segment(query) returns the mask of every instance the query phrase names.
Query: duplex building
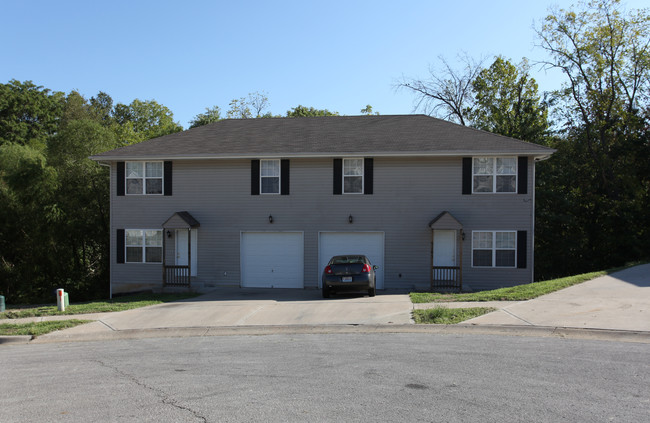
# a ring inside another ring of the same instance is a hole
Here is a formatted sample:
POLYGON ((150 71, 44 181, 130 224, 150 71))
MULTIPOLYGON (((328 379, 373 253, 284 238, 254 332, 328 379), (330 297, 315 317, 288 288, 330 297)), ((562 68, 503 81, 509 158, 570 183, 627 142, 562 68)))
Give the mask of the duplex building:
POLYGON ((552 155, 550 148, 458 125, 424 115, 399 115, 225 120, 95 155, 92 159, 110 165, 111 283, 112 293, 186 285, 199 292, 226 285, 246 287, 318 288, 323 267, 334 254, 366 254, 377 267, 377 288, 427 289, 440 288, 488 289, 532 282, 534 261, 535 163, 552 155))

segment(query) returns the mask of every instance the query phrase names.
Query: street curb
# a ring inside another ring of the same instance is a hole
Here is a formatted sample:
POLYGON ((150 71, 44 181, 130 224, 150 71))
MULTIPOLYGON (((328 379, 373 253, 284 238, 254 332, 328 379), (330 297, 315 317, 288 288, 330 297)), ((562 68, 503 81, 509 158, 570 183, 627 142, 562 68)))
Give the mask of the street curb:
POLYGON ((26 344, 30 342, 33 338, 33 336, 31 335, 16 335, 14 336, 0 336, 0 345, 9 344, 26 344))
POLYGON ((15 343, 53 343, 162 338, 173 338, 219 336, 258 336, 281 335, 322 334, 345 334, 412 333, 454 335, 492 335, 534 337, 553 337, 557 338, 642 343, 650 343, 650 332, 557 327, 498 325, 460 325, 304 325, 203 327, 167 328, 121 330, 87 334, 67 334, 63 332, 54 332, 50 334, 34 337, 31 341, 23 339, 15 343))

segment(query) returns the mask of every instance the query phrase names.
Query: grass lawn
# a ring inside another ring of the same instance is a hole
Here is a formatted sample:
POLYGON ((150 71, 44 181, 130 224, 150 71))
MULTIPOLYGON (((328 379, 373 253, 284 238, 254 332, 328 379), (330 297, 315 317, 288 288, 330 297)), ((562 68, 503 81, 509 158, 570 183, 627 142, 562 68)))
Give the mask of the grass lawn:
POLYGON ((601 271, 593 272, 551 280, 537 282, 506 288, 468 293, 451 294, 431 293, 410 293, 410 298, 413 303, 443 302, 451 302, 466 301, 471 302, 494 301, 522 301, 531 299, 577 284, 617 271, 640 264, 634 263, 623 267, 601 271))
POLYGON ((411 293, 410 296, 413 303, 442 302, 471 301, 481 302, 482 301, 521 301, 534 298, 607 274, 607 271, 599 271, 546 281, 537 282, 506 288, 502 288, 494 290, 454 294, 428 293, 411 293))
POLYGON ((30 335, 35 336, 46 334, 58 330, 70 328, 79 325, 90 322, 87 320, 75 320, 50 321, 19 324, 14 324, 6 323, 0 324, 0 336, 30 335))
POLYGON ((111 300, 103 300, 69 305, 64 312, 58 312, 56 305, 49 305, 34 307, 24 307, 9 309, 7 311, 0 313, 0 319, 11 319, 29 317, 34 317, 58 315, 71 315, 91 313, 122 311, 137 308, 195 297, 200 294, 188 293, 182 293, 180 294, 140 294, 118 297, 111 300))
POLYGON ((454 308, 436 307, 431 309, 413 310, 413 317, 416 324, 456 324, 461 322, 496 310, 495 308, 484 307, 466 308, 454 308))

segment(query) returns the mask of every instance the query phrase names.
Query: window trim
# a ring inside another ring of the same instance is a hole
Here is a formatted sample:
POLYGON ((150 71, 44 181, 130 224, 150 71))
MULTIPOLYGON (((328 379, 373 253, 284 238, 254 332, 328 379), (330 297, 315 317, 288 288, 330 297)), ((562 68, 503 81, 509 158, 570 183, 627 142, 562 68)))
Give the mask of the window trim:
POLYGON ((486 194, 492 194, 507 195, 518 194, 519 164, 518 156, 473 156, 471 162, 471 194, 477 194, 481 195, 486 194), (497 159, 514 159, 515 163, 514 175, 506 175, 509 176, 515 176, 514 190, 509 192, 497 191, 497 159), (483 175, 474 173, 474 159, 493 158, 494 160, 492 173, 483 175), (492 191, 486 192, 478 192, 474 190, 474 178, 477 176, 493 176, 492 191))
POLYGON ((518 249, 518 230, 472 230, 471 247, 471 267, 479 269, 518 269, 518 259, 517 255, 518 249), (492 266, 485 266, 475 265, 474 260, 474 250, 489 250, 486 248, 474 248, 474 235, 477 233, 492 233, 492 245, 490 249, 492 256, 492 266), (514 234, 514 248, 496 248, 496 233, 510 233, 514 234), (496 261, 496 251, 514 251, 514 264, 511 266, 497 266, 496 261))
POLYGON ((125 165, 124 184, 124 194, 128 196, 146 195, 161 196, 165 195, 165 161, 124 161, 125 165), (162 175, 159 177, 146 177, 146 163, 160 163, 161 165, 162 175), (129 177, 127 171, 129 163, 142 163, 143 177, 129 177), (161 179, 161 193, 146 193, 146 180, 152 180, 155 179, 161 179), (142 180, 142 192, 138 193, 128 193, 128 179, 136 180, 134 179, 142 180))
POLYGON ((163 247, 164 242, 162 240, 160 246, 154 246, 161 249, 161 261, 151 262, 153 261, 146 261, 146 231, 155 231, 161 233, 161 240, 164 235, 163 229, 148 228, 148 229, 133 228, 124 229, 124 263, 129 264, 154 264, 152 265, 162 264, 162 254, 164 254, 163 247), (142 249, 142 254, 141 261, 129 261, 128 258, 127 247, 137 247, 142 249), (141 231, 142 234, 141 239, 141 244, 136 246, 137 245, 130 245, 127 241, 128 237, 127 235, 128 231, 141 231))
POLYGON ((282 170, 281 168, 282 164, 280 159, 260 159, 259 178, 259 195, 280 195, 282 191, 282 170), (262 176, 262 170, 263 162, 277 162, 278 166, 278 176, 262 176), (263 192, 263 188, 262 179, 265 178, 278 178, 278 192, 263 192))
POLYGON ((365 161, 363 157, 348 157, 346 158, 342 158, 341 167, 342 180, 341 181, 341 194, 348 195, 359 195, 359 194, 363 195, 365 190, 365 161), (345 160, 361 160, 361 175, 348 175, 346 177, 345 171, 345 160), (345 192, 345 178, 348 177, 361 177, 361 192, 345 192))

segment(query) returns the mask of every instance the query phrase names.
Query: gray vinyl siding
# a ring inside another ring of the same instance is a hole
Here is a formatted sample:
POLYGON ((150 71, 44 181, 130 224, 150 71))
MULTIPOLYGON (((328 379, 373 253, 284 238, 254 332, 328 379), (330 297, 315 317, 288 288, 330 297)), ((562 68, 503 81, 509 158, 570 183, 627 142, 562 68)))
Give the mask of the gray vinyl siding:
MULTIPOLYGON (((317 287, 321 271, 318 267, 318 233, 322 231, 376 231, 385 233, 384 258, 385 288, 428 289, 430 282, 431 250, 431 231, 427 224, 443 211, 449 211, 462 225, 467 237, 463 243, 463 284, 472 288, 491 288, 531 282, 533 197, 533 161, 529 158, 528 195, 504 194, 461 195, 462 157, 385 158, 375 157, 374 162, 374 195, 332 195, 333 158, 290 159, 290 195, 251 195, 250 160, 237 159, 173 161, 173 196, 116 196, 115 181, 116 176, 115 163, 111 167, 111 277, 113 293, 162 287, 161 264, 116 264, 116 229, 158 229, 174 212, 187 211, 201 224, 198 230, 198 276, 192 279, 197 288, 207 290, 216 285, 240 285, 240 235, 242 231, 299 231, 304 233, 304 287, 317 287), (527 269, 471 268, 471 234, 473 230, 528 230, 527 269), (354 223, 348 223, 348 215, 353 215, 354 223), (274 216, 272 225, 268 220, 269 215, 274 216)), ((167 258, 174 259, 170 252, 175 240, 166 239, 167 258)))

